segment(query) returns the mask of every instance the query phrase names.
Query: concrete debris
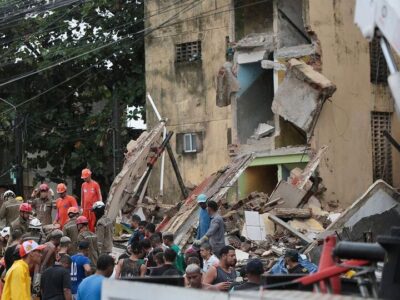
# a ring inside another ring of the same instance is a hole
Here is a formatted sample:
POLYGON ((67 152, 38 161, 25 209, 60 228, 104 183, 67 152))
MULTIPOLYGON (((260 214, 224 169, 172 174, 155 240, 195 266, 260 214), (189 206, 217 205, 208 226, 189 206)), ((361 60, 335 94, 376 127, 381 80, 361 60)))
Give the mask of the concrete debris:
POLYGON ((249 50, 257 48, 262 48, 266 50, 273 51, 275 47, 274 46, 274 36, 269 33, 252 33, 237 42, 234 48, 239 51, 242 50, 249 50))
POLYGON ((277 207, 293 208, 297 208, 300 203, 305 196, 307 192, 305 190, 297 188, 296 186, 289 183, 283 180, 281 180, 278 184, 275 189, 272 193, 271 196, 272 199, 280 198, 284 200, 284 204, 278 204, 277 207))
POLYGON ((264 123, 260 123, 254 133, 251 137, 251 138, 259 140, 261 138, 263 138, 271 135, 275 130, 274 126, 264 123))
POLYGON ((272 69, 276 71, 286 71, 286 69, 287 69, 285 65, 281 63, 269 60, 262 60, 261 63, 261 67, 264 69, 272 69))
POLYGON ((337 219, 318 237, 321 239, 330 234, 334 233, 339 234, 342 240, 358 241, 363 242, 366 235, 372 236, 373 243, 378 235, 389 235, 391 226, 400 226, 400 194, 391 186, 379 179, 356 201, 338 217, 336 213, 332 217, 337 219))
POLYGON ((227 106, 231 104, 231 98, 235 93, 239 91, 240 88, 239 83, 236 77, 233 73, 232 68, 232 63, 227 62, 219 69, 217 77, 216 100, 216 105, 219 107, 223 107, 227 106))
POLYGON ((291 59, 288 64, 288 68, 284 80, 279 86, 274 98, 272 105, 273 112, 281 116, 301 129, 309 135, 311 135, 323 105, 326 99, 332 96, 337 87, 328 79, 308 65, 296 59, 291 59))
POLYGON ((311 209, 303 208, 275 208, 270 212, 274 215, 280 218, 287 219, 295 218, 306 219, 311 217, 312 213, 311 209))
POLYGON ((160 122, 156 127, 149 132, 143 132, 137 140, 128 144, 123 167, 120 173, 115 178, 111 186, 107 199, 105 211, 105 215, 112 220, 116 219, 122 209, 123 213, 130 213, 135 209, 138 198, 137 191, 141 178, 145 174, 147 166, 147 160, 151 153, 151 148, 156 147, 161 139, 161 134, 165 125, 165 122, 160 122))

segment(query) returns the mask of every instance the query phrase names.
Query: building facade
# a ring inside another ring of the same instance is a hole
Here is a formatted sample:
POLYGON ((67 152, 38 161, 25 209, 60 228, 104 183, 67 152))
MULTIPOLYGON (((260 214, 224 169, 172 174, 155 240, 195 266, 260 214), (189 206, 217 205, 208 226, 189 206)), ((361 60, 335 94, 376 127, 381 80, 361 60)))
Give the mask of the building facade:
MULTIPOLYGON (((209 175, 228 163, 232 157, 244 153, 254 153, 255 159, 239 179, 236 190, 240 198, 253 191, 271 193, 280 179, 286 179, 294 168, 304 167, 308 160, 308 147, 317 150, 324 145, 328 146, 319 166, 319 173, 326 190, 321 200, 326 205, 347 207, 376 179, 382 178, 396 187, 400 182, 400 178, 397 174, 399 156, 382 134, 386 130, 396 139, 400 138, 400 128, 387 85, 387 71, 384 60, 376 43, 366 41, 353 22, 355 1, 336 0, 269 0, 265 1, 231 0, 166 1, 162 0, 148 0, 145 9, 147 34, 145 38, 147 91, 151 94, 162 117, 168 119, 167 128, 175 133, 171 143, 186 186, 196 185, 209 175), (305 130, 282 118, 273 107, 274 96, 285 78, 285 66, 292 57, 305 62, 334 83, 337 89, 331 98, 325 102, 317 116, 308 115, 299 108, 311 130, 305 130)), ((163 190, 163 201, 172 203, 182 198, 170 163, 166 160, 163 190)), ((160 163, 152 175, 149 187, 150 196, 157 197, 160 191, 160 163)), ((149 105, 147 111, 147 122, 150 129, 158 120, 149 105)))

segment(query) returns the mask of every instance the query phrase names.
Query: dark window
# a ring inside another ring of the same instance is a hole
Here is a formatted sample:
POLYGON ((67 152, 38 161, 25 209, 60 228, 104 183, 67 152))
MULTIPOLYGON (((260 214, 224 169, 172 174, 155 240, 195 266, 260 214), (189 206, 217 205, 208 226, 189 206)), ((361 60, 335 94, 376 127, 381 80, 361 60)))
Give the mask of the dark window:
POLYGON ((391 113, 383 112, 372 112, 371 117, 371 127, 372 143, 373 165, 373 180, 382 179, 388 183, 392 185, 392 156, 391 145, 388 140, 384 137, 383 132, 386 131, 391 133, 391 113))
POLYGON ((378 84, 387 84, 387 80, 389 73, 388 67, 380 45, 380 38, 376 35, 372 41, 371 40, 370 47, 370 79, 371 83, 378 84))
POLYGON ((194 41, 196 42, 191 42, 179 44, 176 44, 175 48, 176 52, 176 62, 178 63, 189 62, 193 62, 201 60, 201 41, 194 41))

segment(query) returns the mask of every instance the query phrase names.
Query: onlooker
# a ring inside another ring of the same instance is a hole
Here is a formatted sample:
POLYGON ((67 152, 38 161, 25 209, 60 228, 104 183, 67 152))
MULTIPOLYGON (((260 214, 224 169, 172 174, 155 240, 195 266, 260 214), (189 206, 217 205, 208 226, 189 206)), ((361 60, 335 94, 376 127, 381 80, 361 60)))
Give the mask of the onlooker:
POLYGON ((229 290, 231 283, 235 281, 237 276, 235 269, 236 263, 236 258, 235 249, 231 246, 224 246, 221 250, 220 262, 218 267, 211 266, 207 272, 204 277, 204 283, 209 284, 215 285, 221 283, 225 283, 222 285, 220 287, 221 290, 229 290))
POLYGON ((212 249, 210 244, 208 243, 203 243, 200 247, 200 254, 203 260, 203 272, 205 272, 205 273, 209 270, 211 266, 218 266, 219 262, 219 259, 212 253, 212 249))
POLYGON ((145 229, 148 223, 148 222, 143 220, 139 222, 139 231, 142 238, 141 241, 145 236, 145 229))
POLYGON ((153 249, 160 248, 162 248, 162 244, 160 236, 157 234, 153 234, 150 238, 151 245, 153 249))
POLYGON ((101 290, 102 282, 107 276, 107 278, 111 276, 113 272, 114 266, 114 259, 110 255, 104 254, 99 257, 96 265, 97 269, 96 273, 84 279, 81 283, 78 289, 77 300, 101 300, 101 290))
POLYGON ((12 241, 5 251, 4 256, 6 271, 10 269, 13 264, 15 260, 20 259, 18 248, 22 241, 22 237, 23 235, 21 231, 19 230, 15 230, 11 232, 11 237, 12 241))
POLYGON ((211 246, 214 253, 220 258, 220 251, 225 245, 225 238, 224 234, 225 234, 224 222, 222 218, 218 213, 218 204, 214 201, 208 201, 207 206, 208 212, 210 216, 211 220, 209 229, 205 234, 200 240, 196 240, 194 244, 200 246, 204 242, 208 240, 211 246))
POLYGON ((144 258, 145 263, 147 267, 154 267, 155 265, 152 255, 153 247, 152 249, 151 243, 149 239, 144 239, 138 243, 143 250, 144 258))
POLYGON ((77 228, 76 221, 79 215, 79 209, 76 207, 71 207, 69 208, 68 208, 67 212, 69 219, 65 224, 63 228, 63 234, 71 239, 71 248, 70 250, 72 255, 77 254, 78 236, 79 233, 77 228))
POLYGON ((42 245, 39 245, 35 242, 31 240, 23 242, 20 246, 19 253, 21 259, 14 262, 13 264, 6 274, 5 280, 5 284, 3 288, 2 299, 31 299, 31 279, 29 270, 34 268, 36 265, 40 264, 41 258, 41 251, 46 246, 42 245))
POLYGON ((155 224, 152 223, 148 223, 145 228, 145 230, 144 235, 145 233, 145 238, 149 239, 155 234, 156 228, 155 224))
POLYGON ((203 274, 200 267, 195 264, 191 264, 187 266, 185 276, 186 285, 185 286, 189 288, 201 289, 212 290, 218 290, 218 285, 214 286, 209 284, 205 284, 202 279, 203 279, 203 274))
POLYGON ((289 274, 308 274, 309 272, 308 270, 299 263, 299 253, 295 250, 291 249, 287 249, 284 256, 285 261, 287 268, 289 274))
MULTIPOLYGON (((164 255, 164 259, 165 261, 163 265, 159 267, 153 269, 151 273, 151 276, 175 275, 178 276, 183 274, 176 268, 173 265, 177 256, 175 251, 171 249, 167 249, 163 254, 164 255)), ((161 254, 157 252, 156 259, 157 264, 161 262, 160 255, 161 254)))
POLYGON ((195 264, 189 264, 186 269, 185 278, 187 282, 187 287, 198 289, 202 289, 203 287, 202 281, 203 275, 199 266, 195 264))
POLYGON ((83 279, 92 274, 92 270, 90 264, 90 260, 88 257, 89 247, 89 243, 86 241, 81 241, 78 246, 78 252, 76 255, 72 256, 71 273, 70 273, 72 285, 72 293, 74 297, 76 297, 77 291, 79 286, 83 279))
POLYGON ((256 258, 249 261, 246 266, 246 270, 247 282, 245 282, 233 288, 234 291, 241 290, 257 290, 260 288, 261 282, 261 276, 264 272, 264 268, 262 263, 261 260, 260 260, 256 258))
POLYGON ((174 265, 179 271, 179 272, 183 274, 184 270, 184 257, 181 252, 179 246, 178 247, 175 243, 174 245, 174 237, 173 233, 169 232, 165 232, 164 234, 163 232, 163 244, 171 249, 176 252, 176 257, 174 265))
POLYGON ((133 230, 133 232, 129 240, 128 241, 128 245, 130 245, 133 243, 138 243, 141 239, 142 241, 143 237, 140 233, 139 228, 139 224, 141 221, 141 217, 135 214, 131 216, 131 227, 133 230))
POLYGON ((126 278, 139 277, 137 276, 143 277, 145 276, 147 269, 143 259, 140 258, 143 254, 143 250, 140 243, 132 243, 131 246, 131 257, 119 260, 115 270, 115 278, 119 279, 120 278, 126 278))
POLYGON ((200 208, 199 215, 199 225, 197 229, 197 232, 196 239, 199 240, 205 235, 209 228, 211 219, 207 211, 207 197, 205 194, 201 194, 197 196, 197 201, 200 208))
POLYGON ((71 265, 71 258, 67 255, 63 255, 60 259, 60 261, 55 263, 52 267, 48 268, 41 276, 41 284, 42 300, 72 300, 71 287, 70 271, 71 265))

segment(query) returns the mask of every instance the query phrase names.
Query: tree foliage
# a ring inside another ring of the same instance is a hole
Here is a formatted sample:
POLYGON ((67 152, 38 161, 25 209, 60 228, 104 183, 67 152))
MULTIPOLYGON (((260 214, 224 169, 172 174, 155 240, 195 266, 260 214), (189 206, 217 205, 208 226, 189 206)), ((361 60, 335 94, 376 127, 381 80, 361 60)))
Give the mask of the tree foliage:
MULTIPOLYGON (((112 180, 112 167, 113 97, 117 97, 122 113, 127 105, 143 107, 144 95, 143 3, 133 0, 97 0, 76 4, 31 16, 14 23, 0 25, 0 60, 1 82, 5 82, 28 72, 37 71, 66 60, 71 60, 28 77, 0 87, 0 96, 17 106, 18 113, 23 116, 23 124, 13 124, 13 110, 4 103, 0 103, 0 136, 2 144, 11 139, 13 126, 24 126, 24 146, 28 167, 34 170, 52 166, 47 174, 37 173, 55 181, 60 181, 69 176, 79 179, 80 171, 83 167, 89 166, 107 188, 112 180), (41 93, 45 93, 37 98, 30 99, 41 93)), ((122 128, 122 136, 128 139, 125 121, 127 116, 125 111, 119 121, 122 128)), ((131 117, 138 118, 142 112, 139 108, 131 117)), ((121 146, 117 151, 122 154, 121 146)))

